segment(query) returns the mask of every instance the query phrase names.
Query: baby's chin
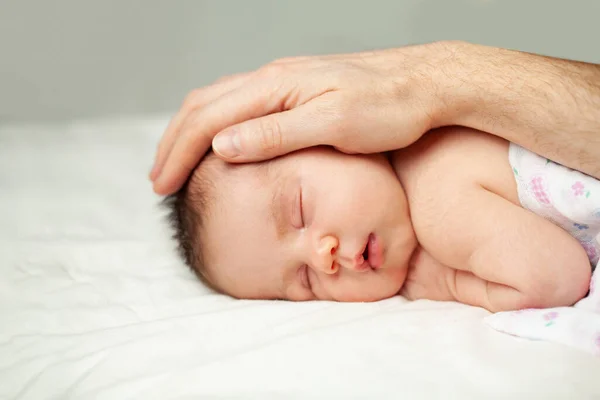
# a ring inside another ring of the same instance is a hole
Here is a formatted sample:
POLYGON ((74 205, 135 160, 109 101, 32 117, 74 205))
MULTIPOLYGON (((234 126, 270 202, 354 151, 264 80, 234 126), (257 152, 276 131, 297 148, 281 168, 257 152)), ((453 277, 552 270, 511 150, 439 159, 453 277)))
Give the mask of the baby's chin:
POLYGON ((384 277, 385 283, 382 285, 378 285, 368 288, 364 288, 357 293, 346 293, 338 298, 337 301, 346 302, 375 302, 388 299, 399 295, 406 278, 406 269, 399 269, 396 271, 382 271, 379 273, 386 273, 389 275, 384 277))
POLYGON ((404 270, 404 271, 399 278, 394 281, 395 284, 394 289, 394 295, 397 295, 402 289, 406 280, 406 270, 404 270))
POLYGON ((380 300, 393 297, 399 295, 403 287, 406 280, 408 268, 406 267, 400 267, 388 272, 391 275, 388 278, 390 282, 390 289, 384 294, 380 300))

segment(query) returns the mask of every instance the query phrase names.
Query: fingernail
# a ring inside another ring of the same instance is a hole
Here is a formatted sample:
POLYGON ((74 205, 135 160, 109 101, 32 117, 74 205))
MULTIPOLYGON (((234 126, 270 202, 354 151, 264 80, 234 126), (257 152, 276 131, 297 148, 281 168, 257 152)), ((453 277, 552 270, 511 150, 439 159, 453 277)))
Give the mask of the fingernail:
POLYGON ((222 132, 213 139, 212 145, 215 152, 222 156, 226 158, 234 158, 240 155, 240 146, 239 137, 233 132, 222 132))

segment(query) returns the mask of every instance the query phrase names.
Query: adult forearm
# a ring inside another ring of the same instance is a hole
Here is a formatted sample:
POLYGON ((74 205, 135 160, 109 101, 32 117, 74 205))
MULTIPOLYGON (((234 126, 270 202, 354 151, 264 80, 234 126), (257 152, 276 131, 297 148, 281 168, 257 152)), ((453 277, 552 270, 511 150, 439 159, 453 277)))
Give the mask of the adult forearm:
POLYGON ((452 59, 442 71, 446 78, 445 103, 448 110, 441 114, 441 124, 453 124, 466 126, 494 134, 521 145, 541 155, 572 168, 579 170, 600 179, 600 65, 559 59, 515 51, 458 43, 452 53, 452 59))

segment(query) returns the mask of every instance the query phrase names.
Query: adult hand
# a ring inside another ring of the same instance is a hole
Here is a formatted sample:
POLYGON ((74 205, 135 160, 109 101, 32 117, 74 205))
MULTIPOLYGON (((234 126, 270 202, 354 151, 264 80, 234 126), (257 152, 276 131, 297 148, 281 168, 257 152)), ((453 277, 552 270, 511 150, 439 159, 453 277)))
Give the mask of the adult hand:
POLYGON ((355 54, 292 58, 275 61, 253 72, 225 78, 210 86, 196 90, 188 95, 177 115, 173 118, 159 144, 155 164, 150 175, 157 193, 168 194, 179 189, 211 145, 219 156, 232 163, 263 160, 315 145, 330 145, 348 153, 369 153, 398 149, 411 144, 429 129, 447 125, 460 125, 497 135, 565 165, 600 178, 600 66, 460 42, 438 42, 429 44, 355 54))
POLYGON ((172 120, 159 144, 155 165, 151 173, 156 193, 167 194, 177 190, 212 144, 216 153, 227 161, 240 162, 264 160, 302 148, 318 145, 331 145, 347 153, 369 153, 404 147, 415 141, 426 131, 433 127, 434 113, 442 108, 443 100, 436 82, 455 50, 453 43, 436 43, 427 45, 363 53, 317 57, 301 57, 278 60, 253 72, 225 78, 210 86, 192 91, 185 100, 180 110, 172 120))

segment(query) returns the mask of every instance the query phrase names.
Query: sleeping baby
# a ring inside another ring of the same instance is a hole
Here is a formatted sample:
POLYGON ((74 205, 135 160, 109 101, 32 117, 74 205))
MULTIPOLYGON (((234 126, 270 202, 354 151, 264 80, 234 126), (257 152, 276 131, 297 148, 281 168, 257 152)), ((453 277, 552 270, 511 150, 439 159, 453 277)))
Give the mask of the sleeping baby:
POLYGON ((228 164, 210 152, 201 162, 183 188, 165 200, 176 241, 187 264, 209 287, 234 297, 249 299, 325 300, 355 302, 376 301, 400 294, 409 299, 456 301, 497 311, 572 305, 587 294, 592 270, 600 255, 600 182, 584 174, 569 169, 494 136, 458 127, 433 130, 408 148, 384 154, 349 155, 328 147, 308 148, 273 160, 251 164, 228 164))

